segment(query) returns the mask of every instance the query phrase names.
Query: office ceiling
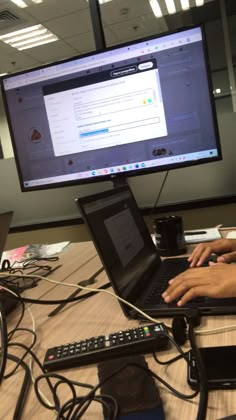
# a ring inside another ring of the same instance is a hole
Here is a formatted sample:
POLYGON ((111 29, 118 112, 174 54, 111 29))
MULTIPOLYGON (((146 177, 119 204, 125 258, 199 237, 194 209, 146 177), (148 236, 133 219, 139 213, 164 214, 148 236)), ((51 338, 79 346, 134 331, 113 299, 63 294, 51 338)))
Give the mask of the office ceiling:
MULTIPOLYGON (((84 0, 45 0, 39 4, 32 4, 23 9, 18 7, 9 0, 0 0, 0 36, 29 26, 41 23, 59 37, 59 41, 21 51, 0 41, 0 73, 11 73, 73 56, 95 50, 95 46, 88 2, 84 0)), ((182 27, 208 20, 216 19, 219 15, 218 1, 214 0, 205 0, 206 5, 202 7, 195 7, 189 11, 181 13, 180 0, 175 0, 178 13, 174 15, 166 15, 162 18, 157 19, 153 14, 148 0, 114 0, 101 6, 101 11, 107 47, 123 42, 182 27)), ((230 1, 231 13, 235 12, 235 1, 230 1)), ((190 0, 190 6, 195 5, 195 0, 190 0)), ((164 0, 160 0, 162 4, 165 12, 164 0)))

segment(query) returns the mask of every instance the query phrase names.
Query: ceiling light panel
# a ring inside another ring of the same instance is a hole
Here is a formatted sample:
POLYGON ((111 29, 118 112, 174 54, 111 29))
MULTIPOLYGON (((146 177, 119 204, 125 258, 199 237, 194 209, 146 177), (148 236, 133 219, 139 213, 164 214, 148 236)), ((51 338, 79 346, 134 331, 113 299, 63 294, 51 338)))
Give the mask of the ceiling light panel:
POLYGON ((11 2, 18 6, 18 7, 23 8, 28 7, 28 5, 22 0, 11 0, 11 2))
POLYGON ((39 41, 37 42, 32 40, 32 43, 26 46, 17 47, 19 48, 17 49, 21 51, 24 50, 31 48, 32 48, 43 45, 57 41, 59 39, 55 36, 49 39, 44 39, 44 41, 39 41))
POLYGON ((165 0, 166 6, 169 14, 172 14, 176 13, 176 9, 175 5, 174 0, 165 0))
POLYGON ((203 6, 204 4, 204 0, 196 0, 196 6, 198 7, 199 6, 203 6))
POLYGON ((160 7, 159 2, 156 0, 149 0, 150 5, 155 16, 156 17, 158 18, 163 16, 163 14, 160 7))
POLYGON ((190 7, 189 0, 180 0, 181 6, 183 10, 188 10, 190 7))
MULTIPOLYGON (((99 4, 104 4, 109 2, 113 0, 99 0, 99 4)), ((37 0, 34 1, 36 2, 37 0)), ((86 1, 88 2, 89 0, 86 1)), ((32 0, 33 2, 34 0, 32 0)), ((41 0, 41 1, 43 1, 41 0)), ((40 0, 39 0, 40 1, 40 0)))
POLYGON ((0 36, 0 40, 17 49, 21 51, 22 50, 30 48, 48 43, 57 41, 58 37, 42 25, 36 25, 17 31, 0 36))

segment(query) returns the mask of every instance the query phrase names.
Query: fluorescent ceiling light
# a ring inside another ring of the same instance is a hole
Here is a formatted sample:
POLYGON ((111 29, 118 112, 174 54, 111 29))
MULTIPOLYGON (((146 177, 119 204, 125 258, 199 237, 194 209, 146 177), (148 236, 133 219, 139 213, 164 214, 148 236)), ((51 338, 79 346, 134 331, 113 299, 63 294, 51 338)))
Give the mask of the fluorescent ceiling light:
POLYGON ((28 7, 28 5, 22 0, 10 0, 19 7, 22 8, 28 7))
POLYGON ((158 18, 163 16, 160 6, 157 0, 149 0, 150 5, 155 16, 156 17, 158 18))
POLYGON ((50 33, 48 34, 47 34, 39 36, 31 37, 27 40, 22 41, 10 44, 14 47, 17 48, 22 46, 26 46, 30 44, 32 44, 36 42, 38 43, 41 40, 50 39, 48 38, 53 37, 54 39, 54 35, 50 33))
POLYGON ((190 7, 189 0, 180 0, 182 9, 185 10, 189 9, 190 7))
POLYGON ((55 36, 52 38, 48 39, 37 42, 33 42, 32 40, 32 43, 26 46, 18 47, 18 50, 22 51, 23 50, 31 48, 38 46, 44 45, 50 43, 57 41, 59 39, 55 36))
MULTIPOLYGON (((101 4, 104 4, 109 2, 113 0, 99 0, 100 5, 101 4)), ((86 1, 88 2, 89 0, 86 1)), ((32 1, 33 1, 34 0, 32 0, 32 1)))
POLYGON ((5 40, 14 36, 18 36, 19 35, 29 33, 27 32, 32 32, 41 28, 43 28, 44 27, 40 24, 36 25, 22 29, 17 31, 11 32, 7 34, 0 36, 0 40, 4 40, 4 42, 6 42, 5 40))
POLYGON ((0 77, 7 75, 9 73, 2 73, 1 75, 0 73, 0 77))
POLYGON ((16 31, 0 36, 0 40, 19 50, 21 50, 35 47, 36 46, 42 45, 46 43, 57 41, 58 37, 51 32, 46 28, 40 24, 36 25, 17 31, 16 31))
POLYGON ((176 13, 176 9, 175 5, 174 0, 165 0, 166 6, 169 14, 172 14, 176 13))
MULTIPOLYGON (((24 40, 28 38, 29 36, 29 34, 26 34, 17 36, 11 38, 11 41, 12 43, 24 40)), ((45 28, 42 29, 34 30, 34 36, 42 35, 46 33, 48 30, 45 28)))
MULTIPOLYGON (((28 7, 28 4, 24 3, 26 2, 22 0, 11 0, 11 2, 12 2, 18 6, 18 7, 23 8, 28 7)), ((38 4, 43 2, 43 0, 31 0, 33 3, 38 4)))
POLYGON ((196 6, 200 6, 204 5, 204 0, 196 0, 196 6))

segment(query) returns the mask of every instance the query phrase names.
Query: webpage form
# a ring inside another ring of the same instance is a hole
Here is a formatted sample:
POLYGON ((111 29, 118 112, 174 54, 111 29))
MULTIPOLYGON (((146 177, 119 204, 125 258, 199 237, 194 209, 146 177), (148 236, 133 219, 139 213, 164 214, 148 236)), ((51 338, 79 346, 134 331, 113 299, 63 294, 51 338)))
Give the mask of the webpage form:
POLYGON ((123 267, 124 267, 140 252, 144 245, 142 237, 140 234, 132 215, 129 209, 125 209, 105 220, 104 225, 105 223, 106 228, 114 246, 119 257, 123 267), (129 226, 129 229, 126 227, 129 226))
POLYGON ((160 85, 158 69, 144 71, 154 63, 142 63, 111 71, 111 78, 105 81, 50 94, 44 96, 46 109, 55 155, 59 156, 120 145, 133 142, 148 140, 152 138, 167 136, 167 127, 160 85), (133 72, 139 71, 133 75, 129 74, 129 70, 133 72))

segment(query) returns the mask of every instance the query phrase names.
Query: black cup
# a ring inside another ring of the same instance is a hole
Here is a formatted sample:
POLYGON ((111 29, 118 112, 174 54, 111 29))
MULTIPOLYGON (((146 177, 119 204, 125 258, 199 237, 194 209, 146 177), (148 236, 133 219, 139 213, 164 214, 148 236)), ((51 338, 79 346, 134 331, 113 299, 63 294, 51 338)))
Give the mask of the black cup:
POLYGON ((183 227, 182 218, 178 216, 168 216, 155 219, 153 223, 154 232, 156 245, 158 252, 161 256, 173 256, 182 254, 186 252, 186 247, 184 237, 184 232, 183 227))

